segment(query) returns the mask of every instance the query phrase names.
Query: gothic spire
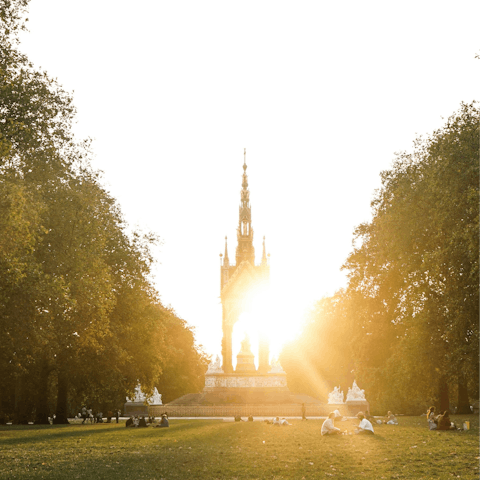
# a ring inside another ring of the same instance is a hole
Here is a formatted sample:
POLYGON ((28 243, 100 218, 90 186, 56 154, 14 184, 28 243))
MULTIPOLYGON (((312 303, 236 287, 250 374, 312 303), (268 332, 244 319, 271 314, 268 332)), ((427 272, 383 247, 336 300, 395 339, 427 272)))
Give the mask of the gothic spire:
POLYGON ((238 265, 244 261, 249 261, 253 266, 254 264, 255 256, 253 244, 253 230, 251 224, 251 208, 249 199, 248 178, 246 172, 247 168, 246 161, 246 149, 244 149, 244 159, 242 180, 241 199, 239 210, 239 224, 237 230, 237 237, 238 243, 236 251, 236 264, 238 265))

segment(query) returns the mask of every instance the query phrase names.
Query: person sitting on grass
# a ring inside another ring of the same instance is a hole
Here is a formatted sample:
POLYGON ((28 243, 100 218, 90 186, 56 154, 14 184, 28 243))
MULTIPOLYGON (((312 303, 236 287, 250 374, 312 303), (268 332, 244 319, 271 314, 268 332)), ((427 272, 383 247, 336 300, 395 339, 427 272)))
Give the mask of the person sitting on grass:
POLYGON ((396 415, 393 415, 391 411, 388 411, 387 414, 386 419, 384 422, 385 424, 394 425, 398 425, 398 421, 395 416, 396 415))
POLYGON ((437 418, 435 414, 435 407, 433 406, 431 406, 427 412, 427 421, 429 425, 429 429, 432 430, 438 429, 437 428, 437 418))
POLYGON ((281 424, 280 419, 278 416, 276 417, 275 418, 272 423, 274 424, 272 425, 280 426, 281 424))
POLYGON ((454 430, 457 428, 454 424, 450 419, 448 410, 443 413, 443 414, 438 416, 438 424, 437 429, 440 430, 454 430))
POLYGON ((167 417, 166 414, 162 414, 160 422, 160 423, 156 426, 161 428, 165 428, 169 427, 169 422, 167 417))
POLYGON ((125 426, 128 427, 135 427, 134 421, 133 417, 129 417, 131 418, 127 419, 125 426))
POLYGON ((139 427, 147 427, 147 424, 144 416, 142 416, 139 421, 138 426, 139 427))
POLYGON ((335 412, 331 412, 323 423, 321 429, 321 435, 323 435, 341 434, 341 430, 338 428, 334 426, 335 412))
POLYGON ((370 421, 365 418, 365 414, 363 412, 359 412, 356 416, 360 419, 360 423, 354 433, 357 434, 374 434, 373 426, 372 425, 370 421))

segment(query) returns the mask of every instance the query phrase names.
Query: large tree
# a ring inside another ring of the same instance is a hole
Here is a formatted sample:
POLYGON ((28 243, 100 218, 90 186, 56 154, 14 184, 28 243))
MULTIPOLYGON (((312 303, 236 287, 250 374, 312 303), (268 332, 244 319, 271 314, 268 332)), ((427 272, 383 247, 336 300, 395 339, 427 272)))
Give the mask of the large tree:
POLYGON ((25 56, 18 51, 18 31, 23 28, 22 19, 28 2, 24 0, 6 0, 0 7, 0 412, 14 413, 14 420, 22 424, 30 419, 43 424, 55 410, 57 423, 66 422, 69 413, 83 401, 97 407, 119 407, 117 400, 132 392, 138 381, 149 392, 158 383, 161 374, 168 376, 169 365, 176 362, 174 355, 185 354, 185 376, 201 376, 204 371, 204 359, 190 340, 191 331, 185 323, 164 309, 150 280, 152 259, 150 247, 157 237, 129 231, 118 206, 102 186, 99 175, 89 167, 89 142, 76 142, 71 127, 75 112, 70 95, 45 73, 34 68, 25 56), (169 340, 166 333, 171 329, 176 341, 169 340))
POLYGON ((354 352, 358 360, 356 372, 377 399, 388 398, 404 409, 438 399, 442 408, 448 408, 449 392, 456 392, 458 412, 469 412, 469 397, 478 398, 478 334, 479 300, 478 296, 479 146, 479 110, 475 103, 469 105, 463 104, 442 129, 425 138, 417 139, 413 153, 402 153, 397 156, 392 169, 381 173, 382 185, 372 202, 373 220, 356 228, 354 244, 358 246, 348 258, 345 266, 349 271, 349 289, 357 294, 360 315, 355 330, 354 352), (378 348, 384 352, 381 364, 375 360, 378 348))

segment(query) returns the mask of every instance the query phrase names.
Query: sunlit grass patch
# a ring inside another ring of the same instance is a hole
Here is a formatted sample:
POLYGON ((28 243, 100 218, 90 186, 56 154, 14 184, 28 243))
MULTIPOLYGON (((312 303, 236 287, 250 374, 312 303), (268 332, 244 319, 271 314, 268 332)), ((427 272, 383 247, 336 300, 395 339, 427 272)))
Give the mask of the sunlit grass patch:
MULTIPOLYGON (((430 432, 423 417, 400 417, 400 426, 375 425, 376 436, 347 435, 327 437, 320 436, 321 420, 294 421, 292 426, 278 427, 261 422, 226 423, 219 420, 172 420, 170 429, 126 429, 123 424, 76 425, 66 426, 8 426, 0 428, 0 478, 35 479, 39 478, 62 479, 116 479, 120 478, 131 479, 264 479, 371 478, 436 479, 449 478, 478 479, 478 417, 452 417, 457 424, 468 418, 472 424, 469 432, 430 432)), ((341 429, 353 429, 354 421, 336 422, 341 429)))

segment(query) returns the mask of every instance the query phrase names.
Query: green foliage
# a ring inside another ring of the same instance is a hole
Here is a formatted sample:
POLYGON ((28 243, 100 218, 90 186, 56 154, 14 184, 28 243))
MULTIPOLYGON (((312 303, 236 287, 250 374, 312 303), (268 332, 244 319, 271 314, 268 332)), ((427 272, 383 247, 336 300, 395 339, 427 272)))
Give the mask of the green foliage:
POLYGON ((476 103, 461 106, 444 127, 427 138, 415 141, 413 153, 398 153, 391 170, 381 172, 382 185, 372 201, 373 220, 356 227, 353 244, 354 248, 343 267, 349 271, 349 283, 346 289, 318 303, 307 322, 302 334, 282 351, 282 363, 288 375, 289 386, 294 390, 323 398, 336 382, 346 390, 345 380, 351 371, 366 393, 373 412, 382 413, 389 410, 418 415, 434 402, 442 409, 449 408, 449 397, 458 396, 452 403, 462 412, 469 412, 470 399, 478 398, 479 390, 479 272, 478 268, 479 234, 479 113, 476 103))
POLYGON ((165 352, 168 360, 164 365, 158 381, 159 390, 162 394, 162 402, 166 403, 188 393, 193 393, 201 391, 204 386, 204 376, 208 363, 208 358, 195 343, 194 333, 185 321, 176 316, 173 310, 159 307, 164 318, 165 334, 165 352))
POLYGON ((460 393, 457 404, 468 409, 467 384, 473 398, 478 397, 478 304, 478 268, 479 112, 475 104, 465 105, 449 119, 445 127, 435 132, 430 138, 416 140, 414 153, 399 153, 392 169, 382 173, 382 186, 372 202, 373 220, 356 228, 354 244, 357 245, 344 266, 349 270, 349 289, 357 295, 360 315, 353 332, 357 377, 374 401, 383 408, 394 408, 385 399, 404 410, 421 409, 438 396, 438 385, 445 381, 460 393), (380 358, 374 353, 380 349, 380 358))
POLYGON ((191 331, 183 321, 163 308, 149 279, 152 261, 150 248, 158 240, 154 234, 129 233, 118 206, 101 185, 99 175, 89 167, 90 142, 77 142, 70 128, 75 114, 70 95, 44 72, 36 70, 24 55, 17 51, 17 35, 28 1, 14 0, 0 4, 0 159, 0 416, 6 412, 21 424, 35 417, 36 423, 45 423, 55 407, 58 422, 67 422, 67 414, 77 411, 83 402, 98 408, 121 408, 126 394, 132 392, 139 380, 146 391, 153 390, 162 373, 167 376, 171 357, 178 353, 185 356, 177 378, 188 386, 199 382, 204 372, 204 358, 195 348, 191 331), (170 332, 175 339, 167 339, 170 332))

